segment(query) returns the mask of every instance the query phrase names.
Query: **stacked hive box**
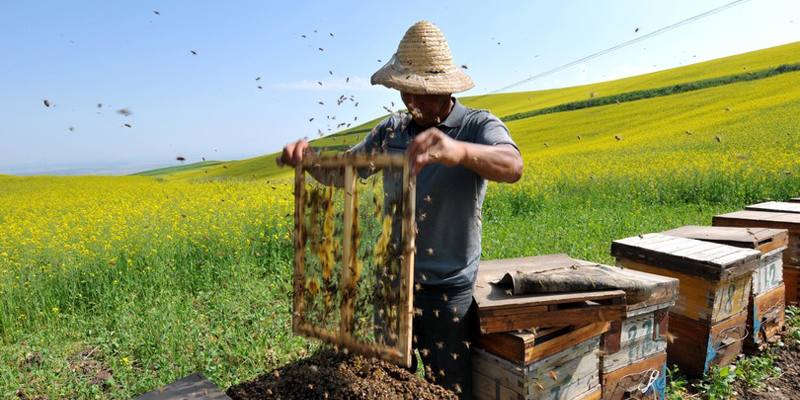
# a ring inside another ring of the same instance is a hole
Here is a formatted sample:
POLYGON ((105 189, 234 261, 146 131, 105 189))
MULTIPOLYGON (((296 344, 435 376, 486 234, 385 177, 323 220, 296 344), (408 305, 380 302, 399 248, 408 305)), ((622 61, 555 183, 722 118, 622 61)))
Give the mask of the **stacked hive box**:
POLYGON ((785 298, 786 304, 798 304, 798 286, 800 286, 800 213, 760 211, 745 210, 714 216, 712 225, 717 226, 784 229, 788 229, 788 246, 783 255, 783 279, 785 286, 785 298))
POLYGON ((570 293, 527 295, 515 295, 493 283, 508 273, 517 271, 530 272, 573 266, 577 262, 563 254, 506 260, 483 261, 480 266, 474 295, 477 306, 481 332, 473 353, 473 392, 475 399, 545 399, 549 400, 584 399, 601 399, 601 387, 599 370, 601 337, 609 328, 609 321, 620 319, 625 311, 625 293, 619 289, 586 293, 570 293))
POLYGON ((687 226, 664 232, 667 235, 700 240, 758 250, 762 254, 759 265, 753 273, 747 325, 749 334, 744 342, 747 349, 754 350, 762 350, 766 343, 777 341, 784 324, 785 291, 782 275, 782 256, 787 247, 788 234, 786 230, 779 229, 692 226, 687 226))
POLYGON ((755 250, 739 248, 725 245, 659 234, 646 234, 615 241, 612 245, 612 253, 621 267, 672 277, 680 281, 679 294, 675 305, 670 309, 669 324, 674 340, 667 349, 669 363, 678 364, 682 371, 691 376, 701 376, 713 365, 724 365, 735 359, 742 349, 742 341, 746 335, 746 317, 751 285, 751 276, 758 263, 761 253, 755 250))
MULTIPOLYGON (((611 322, 609 331, 604 334, 601 349, 601 380, 604 400, 618 400, 632 397, 663 400, 665 396, 666 377, 668 309, 675 304, 678 294, 678 279, 629 269, 619 269, 619 275, 638 281, 653 288, 650 294, 646 299, 627 305, 622 319, 611 322)), ((593 265, 594 263, 578 260, 581 265, 593 265)))
POLYGON ((789 201, 789 202, 794 203, 800 203, 800 197, 795 197, 797 198, 791 198, 789 201))

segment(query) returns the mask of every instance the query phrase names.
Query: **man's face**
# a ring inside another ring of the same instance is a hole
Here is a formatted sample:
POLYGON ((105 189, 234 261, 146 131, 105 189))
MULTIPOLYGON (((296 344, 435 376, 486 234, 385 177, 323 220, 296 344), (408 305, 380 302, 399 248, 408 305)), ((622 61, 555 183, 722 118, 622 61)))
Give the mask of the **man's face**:
POLYGON ((415 123, 421 127, 425 128, 437 125, 446 118, 450 110, 451 102, 451 95, 447 94, 443 95, 421 95, 401 92, 401 98, 408 110, 411 114, 415 123))

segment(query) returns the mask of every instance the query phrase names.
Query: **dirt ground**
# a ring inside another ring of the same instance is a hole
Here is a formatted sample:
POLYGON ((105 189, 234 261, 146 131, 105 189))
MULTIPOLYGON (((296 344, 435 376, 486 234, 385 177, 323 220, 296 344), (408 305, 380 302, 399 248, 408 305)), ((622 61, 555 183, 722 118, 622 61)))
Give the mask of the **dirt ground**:
POLYGON ((738 381, 735 386, 736 387, 737 399, 748 400, 793 400, 800 399, 800 343, 795 342, 787 345, 776 353, 776 365, 781 369, 782 373, 779 377, 766 381, 764 387, 758 390, 748 387, 744 382, 738 381))
POLYGON ((250 382, 244 382, 229 388, 227 393, 233 400, 270 399, 441 399, 457 399, 454 394, 436 385, 431 384, 401 368, 389 363, 357 356, 349 356, 329 350, 322 350, 309 357, 281 367, 261 376, 250 382))

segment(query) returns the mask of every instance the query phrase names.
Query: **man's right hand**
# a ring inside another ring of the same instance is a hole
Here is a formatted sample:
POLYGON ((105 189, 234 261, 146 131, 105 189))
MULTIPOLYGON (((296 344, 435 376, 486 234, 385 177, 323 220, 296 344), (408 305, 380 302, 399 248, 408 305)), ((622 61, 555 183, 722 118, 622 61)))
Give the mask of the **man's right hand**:
POLYGON ((287 144, 283 149, 281 156, 276 160, 278 165, 282 166, 286 164, 290 165, 294 167, 301 163, 308 153, 313 153, 313 150, 309 146, 307 139, 302 139, 295 142, 287 144))

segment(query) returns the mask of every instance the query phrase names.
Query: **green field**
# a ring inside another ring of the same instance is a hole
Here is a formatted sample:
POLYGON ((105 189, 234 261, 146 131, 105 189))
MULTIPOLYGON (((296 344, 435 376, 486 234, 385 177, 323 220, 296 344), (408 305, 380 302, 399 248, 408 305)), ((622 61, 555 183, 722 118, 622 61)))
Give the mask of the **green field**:
MULTIPOLYGON (((291 247, 289 236, 292 203, 289 170, 276 167, 273 154, 247 160, 215 162, 151 171, 132 177, 0 177, 0 398, 128 398, 198 370, 223 387, 245 380, 313 351, 315 345, 290 333, 291 247)), ((534 116, 506 123, 523 152, 525 167, 523 181, 514 185, 491 185, 484 209, 484 259, 561 252, 585 259, 613 263, 608 253, 611 240, 646 232, 659 231, 685 224, 708 224, 715 213, 730 211, 759 200, 800 196, 800 72, 787 72, 765 78, 735 82, 681 93, 534 116)), ((774 48, 631 78, 570 88, 465 98, 465 104, 487 108, 502 117, 578 101, 757 71, 800 62, 800 42, 774 48)), ((314 142, 316 146, 351 144, 371 126, 366 124, 314 142)))

